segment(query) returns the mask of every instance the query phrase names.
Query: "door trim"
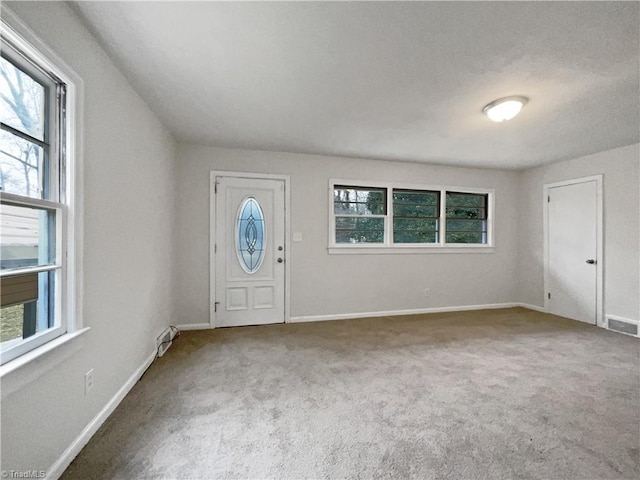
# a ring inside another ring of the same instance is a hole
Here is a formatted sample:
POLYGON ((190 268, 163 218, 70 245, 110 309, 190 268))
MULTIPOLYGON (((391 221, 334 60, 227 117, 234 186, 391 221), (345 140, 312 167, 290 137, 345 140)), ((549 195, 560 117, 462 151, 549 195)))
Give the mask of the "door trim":
POLYGON ((279 180, 284 182, 285 190, 285 210, 284 214, 285 230, 284 236, 285 240, 284 258, 285 262, 285 278, 284 323, 290 323, 291 316, 290 309, 290 256, 289 251, 290 243, 290 176, 288 175, 259 173, 211 170, 210 173, 210 209, 209 213, 210 223, 209 252, 210 257, 209 266, 209 280, 210 286, 209 307, 210 311, 209 328, 216 328, 215 300, 216 298, 216 266, 215 261, 216 257, 215 246, 215 242, 217 230, 216 205, 216 177, 229 177, 247 179, 262 179, 279 180))
POLYGON ((596 250, 597 254, 596 273, 596 326, 605 327, 604 310, 603 297, 604 299, 604 289, 603 276, 604 268, 603 223, 603 174, 545 184, 543 188, 543 254, 544 276, 544 309, 548 314, 550 310, 550 304, 548 296, 549 276, 549 217, 548 212, 549 206, 548 197, 551 188, 591 182, 596 181, 596 250))

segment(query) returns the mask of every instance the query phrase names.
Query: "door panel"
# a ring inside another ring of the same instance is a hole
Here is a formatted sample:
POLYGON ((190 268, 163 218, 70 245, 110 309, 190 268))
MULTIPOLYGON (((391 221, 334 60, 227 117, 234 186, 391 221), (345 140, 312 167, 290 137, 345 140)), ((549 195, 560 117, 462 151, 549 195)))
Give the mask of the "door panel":
POLYGON ((285 230, 284 181, 280 180, 217 176, 216 180, 215 239, 215 313, 215 326, 231 326, 252 325, 284 322, 285 288, 284 249, 285 230))
POLYGON ((548 219, 548 275, 549 309, 551 313, 596 325, 597 271, 596 267, 597 257, 597 185, 595 181, 587 182, 549 188, 548 219))

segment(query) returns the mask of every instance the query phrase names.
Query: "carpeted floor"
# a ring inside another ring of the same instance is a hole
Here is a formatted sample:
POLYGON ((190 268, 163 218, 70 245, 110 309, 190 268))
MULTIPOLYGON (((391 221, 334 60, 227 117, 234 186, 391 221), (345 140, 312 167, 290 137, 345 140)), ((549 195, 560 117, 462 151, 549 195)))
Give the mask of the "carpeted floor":
POLYGON ((512 309, 183 332, 165 356, 157 360, 67 470, 62 479, 192 478, 197 479, 409 478, 424 479, 640 479, 640 342, 636 339, 558 317, 518 308, 512 309))

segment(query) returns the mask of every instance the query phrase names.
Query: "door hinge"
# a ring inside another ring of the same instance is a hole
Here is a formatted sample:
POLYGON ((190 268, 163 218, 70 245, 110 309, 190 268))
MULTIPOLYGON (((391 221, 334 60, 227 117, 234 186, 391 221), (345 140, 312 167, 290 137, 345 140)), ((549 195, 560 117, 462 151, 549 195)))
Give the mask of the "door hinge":
POLYGON ((548 203, 550 203, 550 194, 547 198, 548 203))
POLYGON ((214 185, 214 193, 216 193, 217 195, 218 183, 219 182, 215 182, 214 185))
POLYGON ((218 305, 221 303, 217 301, 214 304, 214 312, 217 312, 218 305))
POLYGON ((214 253, 217 253, 217 244, 214 244, 214 253))
POLYGON ((548 293, 548 299, 552 298, 551 297, 551 293, 548 293))

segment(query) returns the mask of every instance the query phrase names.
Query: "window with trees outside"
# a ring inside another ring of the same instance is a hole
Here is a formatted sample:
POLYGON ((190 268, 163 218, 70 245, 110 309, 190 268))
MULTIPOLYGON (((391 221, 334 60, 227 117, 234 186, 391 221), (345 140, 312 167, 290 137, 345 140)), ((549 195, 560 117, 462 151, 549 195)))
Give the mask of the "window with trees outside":
POLYGON ((50 63, 42 64, 46 59, 3 23, 2 28, 2 49, 0 61, 0 216, 2 224, 0 246, 0 294, 1 300, 0 351, 3 364, 65 333, 67 328, 65 317, 68 265, 65 254, 67 250, 68 202, 70 195, 67 151, 67 86, 56 74, 50 63))
POLYGON ((461 247, 474 248, 492 247, 492 210, 493 190, 452 187, 380 184, 375 182, 348 183, 344 181, 332 180, 329 187, 332 192, 329 248, 379 251, 381 246, 401 250, 423 247, 436 250, 451 247, 455 251, 461 247))

